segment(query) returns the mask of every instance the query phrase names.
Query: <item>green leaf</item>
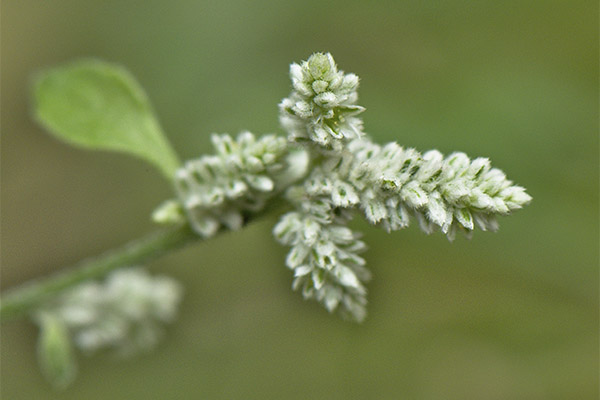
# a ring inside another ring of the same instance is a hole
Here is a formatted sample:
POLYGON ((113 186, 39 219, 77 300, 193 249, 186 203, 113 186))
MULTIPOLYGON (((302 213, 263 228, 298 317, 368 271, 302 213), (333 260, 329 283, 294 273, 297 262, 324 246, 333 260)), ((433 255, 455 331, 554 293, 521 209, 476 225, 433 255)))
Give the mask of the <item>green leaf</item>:
POLYGON ((180 163, 178 159, 164 135, 155 117, 146 95, 141 87, 127 71, 117 65, 95 60, 84 60, 62 67, 52 69, 41 74, 36 81, 34 88, 35 114, 38 121, 53 134, 71 144, 92 149, 102 149, 129 153, 152 163, 171 181, 180 163))
POLYGON ((63 322, 56 316, 49 314, 45 314, 40 317, 40 324, 41 330, 38 343, 38 359, 42 372, 48 381, 55 387, 59 389, 64 389, 73 381, 76 375, 76 366, 74 356, 72 350, 68 331, 63 322))

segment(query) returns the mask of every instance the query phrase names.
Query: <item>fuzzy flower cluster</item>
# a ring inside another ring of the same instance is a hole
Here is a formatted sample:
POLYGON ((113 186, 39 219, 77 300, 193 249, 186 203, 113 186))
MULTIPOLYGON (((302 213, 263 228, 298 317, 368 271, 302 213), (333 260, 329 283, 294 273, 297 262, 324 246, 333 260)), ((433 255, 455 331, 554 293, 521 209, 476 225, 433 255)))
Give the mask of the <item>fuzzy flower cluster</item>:
POLYGON ((460 152, 445 156, 436 150, 423 153, 391 143, 382 146, 374 143, 364 134, 362 120, 357 116, 365 109, 357 105, 358 76, 338 70, 331 54, 315 53, 308 60, 289 67, 293 90, 280 104, 280 120, 289 140, 270 135, 257 138, 246 132, 233 139, 227 135, 213 135, 216 154, 189 161, 178 171, 175 178, 179 201, 166 203, 154 215, 156 221, 177 221, 180 217, 179 210, 183 208, 193 229, 203 237, 211 237, 223 226, 233 230, 241 227, 247 214, 259 212, 270 198, 283 193, 294 209, 284 215, 274 229, 276 240, 291 248, 285 263, 294 272, 293 289, 302 291, 304 298, 317 300, 331 312, 335 311, 350 319, 361 322, 366 316, 366 284, 371 275, 360 255, 366 247, 358 234, 346 226, 355 213, 362 214, 372 224, 383 227, 388 232, 407 227, 413 218, 427 234, 440 229, 451 241, 459 231, 469 236, 475 228, 494 231, 498 228, 497 215, 507 215, 529 203, 531 198, 522 187, 515 185, 485 158, 472 159, 460 152))
POLYGON ((531 200, 524 188, 514 185, 498 168, 491 168, 489 160, 485 158, 470 159, 463 153, 457 152, 445 157, 435 149, 422 154, 413 149, 405 149, 395 143, 379 146, 367 140, 351 142, 348 147, 352 160, 342 173, 360 199, 358 205, 372 224, 381 224, 388 232, 409 226, 409 215, 415 216, 425 232, 430 233, 439 229, 452 240, 458 230, 470 235, 476 225, 481 229, 495 231, 498 227, 496 215, 504 215, 521 208, 531 200))
POLYGON ((341 146, 340 141, 358 138, 362 136, 362 120, 355 116, 365 109, 355 104, 358 98, 357 91, 359 80, 355 74, 345 74, 337 69, 335 62, 330 54, 315 53, 306 61, 301 64, 292 64, 289 69, 294 91, 280 103, 280 120, 282 125, 288 132, 293 140, 302 142, 308 140, 326 148, 339 150, 341 146))
POLYGON ((176 172, 175 182, 180 201, 194 230, 203 237, 211 237, 223 226, 233 230, 239 229, 244 221, 244 212, 251 212, 263 209, 266 200, 277 190, 277 176, 284 173, 288 160, 288 145, 286 139, 272 135, 267 135, 257 139, 251 132, 243 132, 235 139, 227 135, 213 135, 212 140, 216 153, 189 161, 176 172))
POLYGON ((415 217, 424 231, 430 233, 439 229, 452 240, 460 230, 469 236, 475 227, 493 231, 498 228, 496 215, 507 215, 529 203, 531 198, 522 187, 516 186, 499 170, 490 166, 489 160, 482 158, 471 160, 463 153, 454 153, 446 157, 434 149, 423 154, 413 149, 405 149, 393 142, 383 146, 375 144, 362 134, 362 122, 355 115, 363 109, 355 105, 358 78, 338 71, 331 55, 317 53, 301 64, 292 64, 290 74, 294 90, 280 105, 281 121, 292 141, 303 139, 313 167, 303 182, 288 189, 286 196, 296 209, 284 215, 273 231, 278 242, 291 247, 285 264, 294 271, 294 289, 301 289, 305 298, 318 300, 331 312, 335 310, 356 321, 362 321, 366 314, 366 290, 364 284, 370 276, 363 259, 357 255, 366 248, 358 235, 345 226, 350 219, 353 211, 360 211, 370 223, 381 226, 389 232, 407 227, 411 217, 415 217))
POLYGON ((82 284, 57 298, 51 305, 41 311, 40 315, 52 315, 66 327, 75 346, 85 353, 91 353, 103 349, 110 349, 120 355, 128 355, 153 348, 163 334, 163 325, 174 320, 182 294, 182 290, 179 284, 170 278, 164 277, 152 277, 144 269, 133 268, 118 270, 109 275, 104 283, 95 282, 82 284))
MULTIPOLYGON (((335 214, 333 205, 327 201, 310 201, 298 199, 298 210, 284 215, 274 229, 274 236, 281 243, 292 247, 286 259, 286 265, 294 271, 293 290, 302 290, 303 297, 318 300, 331 312, 338 309, 343 316, 359 321, 363 320, 366 315, 366 290, 363 283, 370 279, 370 273, 364 266, 366 261, 358 255, 366 249, 365 244, 359 240, 359 235, 345 226, 349 216, 342 213, 335 214)), ((296 188, 296 195, 303 195, 302 188, 296 188)))

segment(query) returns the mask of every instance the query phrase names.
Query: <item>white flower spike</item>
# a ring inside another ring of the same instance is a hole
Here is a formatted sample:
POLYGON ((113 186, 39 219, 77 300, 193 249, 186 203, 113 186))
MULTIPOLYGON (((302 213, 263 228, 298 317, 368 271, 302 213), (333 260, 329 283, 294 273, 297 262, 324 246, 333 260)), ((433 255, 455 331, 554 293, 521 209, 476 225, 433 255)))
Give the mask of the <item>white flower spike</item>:
POLYGON ((228 135, 212 135, 212 141, 217 154, 189 161, 176 173, 175 182, 180 201, 188 216, 192 228, 202 237, 212 237, 223 225, 229 229, 236 230, 243 226, 244 212, 261 210, 275 191, 278 180, 277 176, 285 173, 288 163, 288 147, 285 139, 274 135, 267 135, 257 139, 249 132, 242 132, 235 141, 228 135))
MULTIPOLYGON (((498 230, 497 216, 509 214, 530 202, 531 198, 522 187, 514 185, 499 169, 492 168, 487 158, 471 159, 460 151, 446 156, 435 150, 422 153, 393 143, 377 145, 364 133, 362 120, 357 116, 365 110, 357 104, 358 76, 340 71, 330 53, 316 53, 303 62, 289 66, 293 92, 279 104, 281 124, 288 134, 287 140, 272 134, 257 138, 247 131, 234 139, 227 135, 213 135, 212 139, 216 154, 189 161, 176 172, 175 182, 181 206, 195 232, 204 237, 212 237, 222 228, 239 229, 250 214, 260 212, 275 196, 284 197, 294 209, 286 213, 274 229, 275 239, 291 248, 285 263, 293 272, 293 289, 302 291, 304 298, 318 300, 331 312, 335 311, 352 320, 361 321, 366 317, 366 284, 371 275, 360 255, 367 247, 347 225, 354 214, 362 214, 371 224, 383 227, 388 232, 406 228, 414 218, 427 234, 440 230, 452 241, 459 231, 469 237, 476 226, 485 231, 498 230)), ((172 204, 158 210, 154 217, 159 221, 172 222, 178 208, 172 204)))

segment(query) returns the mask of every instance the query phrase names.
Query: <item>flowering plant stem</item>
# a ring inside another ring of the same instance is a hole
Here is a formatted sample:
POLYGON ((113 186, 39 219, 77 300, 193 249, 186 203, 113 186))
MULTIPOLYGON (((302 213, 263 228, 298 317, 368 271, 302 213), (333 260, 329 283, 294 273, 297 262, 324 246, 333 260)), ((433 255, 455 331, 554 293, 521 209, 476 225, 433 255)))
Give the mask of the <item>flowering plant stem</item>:
POLYGON ((125 266, 142 264, 155 259, 167 252, 180 248, 190 243, 202 240, 203 239, 190 229, 189 225, 185 224, 174 228, 157 231, 125 244, 121 247, 106 252, 96 257, 84 260, 67 269, 45 279, 29 282, 9 290, 0 299, 0 321, 3 322, 21 317, 25 317, 47 299, 82 282, 103 277, 111 271, 125 266))
POLYGON ((360 254, 367 248, 360 235, 347 226, 354 214, 362 214, 369 222, 389 232, 406 228, 415 217, 426 234, 441 230, 452 241, 460 231, 469 238, 475 228, 493 231, 498 230, 497 216, 510 214, 532 201, 524 188, 513 184, 500 169, 492 168, 488 158, 471 158, 459 151, 446 156, 435 149, 424 153, 392 143, 376 145, 363 130, 361 115, 365 108, 357 104, 359 77, 340 71, 329 53, 314 53, 307 61, 289 66, 293 90, 279 105, 281 123, 288 138, 272 134, 257 136, 245 130, 235 138, 227 134, 212 134, 214 153, 181 163, 164 135, 140 84, 123 68, 99 61, 85 61, 47 71, 35 82, 35 115, 39 122, 56 137, 80 147, 125 152, 152 163, 173 185, 177 196, 162 203, 151 216, 154 222, 172 226, 90 259, 86 259, 48 278, 32 281, 7 291, 0 299, 0 322, 29 316, 40 328, 38 351, 40 368, 54 387, 65 388, 73 381, 77 369, 71 346, 89 354, 101 348, 111 348, 119 354, 129 355, 154 346, 162 334, 162 325, 173 321, 181 295, 181 287, 169 277, 150 277, 140 266, 182 246, 209 238, 225 230, 237 230, 258 217, 278 210, 282 215, 272 232, 280 243, 290 247, 285 265, 294 272, 293 290, 300 290, 305 298, 321 302, 327 310, 359 323, 366 318, 367 292, 366 283, 372 276, 360 254), (91 282, 107 275, 105 282, 91 282))

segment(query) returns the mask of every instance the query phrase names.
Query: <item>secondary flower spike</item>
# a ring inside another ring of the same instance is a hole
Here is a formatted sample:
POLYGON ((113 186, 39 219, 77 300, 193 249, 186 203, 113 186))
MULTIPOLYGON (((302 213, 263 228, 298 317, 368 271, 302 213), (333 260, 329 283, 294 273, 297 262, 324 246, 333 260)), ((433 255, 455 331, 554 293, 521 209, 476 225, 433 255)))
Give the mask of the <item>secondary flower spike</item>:
POLYGON ((244 211, 257 211, 264 207, 266 200, 275 192, 277 181, 276 176, 284 171, 288 162, 286 158, 288 154, 286 139, 272 135, 266 135, 258 139, 251 132, 243 132, 235 140, 228 135, 212 135, 212 142, 217 153, 189 161, 177 171, 175 181, 180 200, 188 216, 192 228, 203 237, 213 236, 223 225, 233 231, 242 227, 244 211))

